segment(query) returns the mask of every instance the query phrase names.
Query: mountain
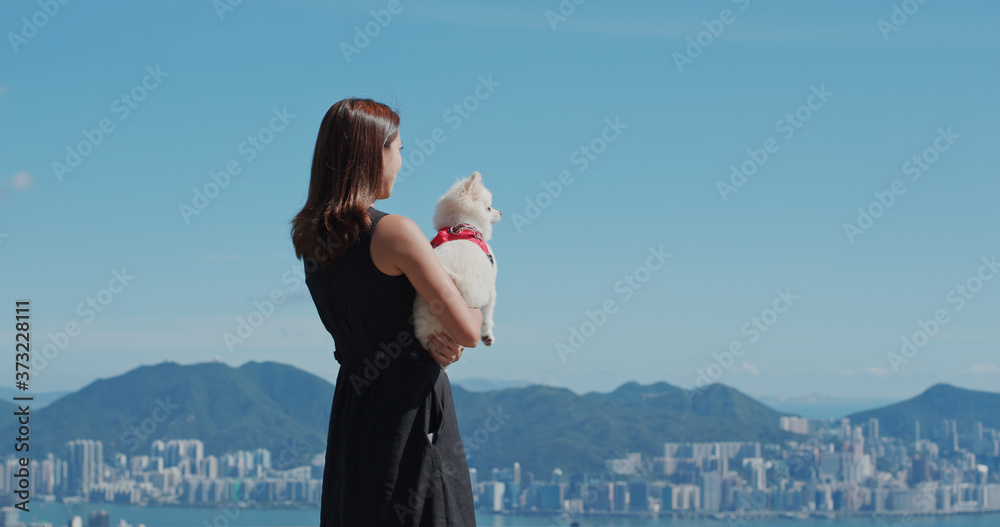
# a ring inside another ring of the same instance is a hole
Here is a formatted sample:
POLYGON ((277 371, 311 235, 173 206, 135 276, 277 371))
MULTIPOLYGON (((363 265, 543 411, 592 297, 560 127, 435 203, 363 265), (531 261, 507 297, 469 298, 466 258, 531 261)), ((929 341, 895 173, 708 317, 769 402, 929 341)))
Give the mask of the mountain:
POLYGON ((67 394, 73 393, 69 391, 43 392, 26 392, 12 388, 6 387, 0 387, 0 400, 11 401, 13 397, 18 396, 29 395, 33 397, 33 408, 39 409, 49 404, 67 394))
POLYGON ((527 381, 505 380, 499 380, 499 381, 481 378, 468 378, 458 380, 452 379, 450 384, 460 386, 468 391, 481 392, 499 390, 509 388, 520 388, 529 386, 533 383, 527 381))
POLYGON ((848 416, 852 423, 861 424, 873 417, 879 419, 879 434, 885 436, 893 436, 910 441, 915 440, 915 422, 920 421, 921 438, 943 440, 943 419, 952 419, 956 421, 959 435, 968 434, 976 421, 982 422, 984 427, 1000 428, 1000 393, 985 392, 965 389, 941 383, 932 386, 916 397, 878 409, 854 413, 848 416))
MULTIPOLYGON (((64 396, 44 408, 32 409, 31 453, 38 458, 51 451, 63 457, 66 441, 78 438, 101 439, 106 460, 115 450, 130 455, 148 454, 153 439, 198 438, 205 443, 206 455, 241 449, 269 448, 275 456, 290 443, 300 445, 306 450, 294 462, 305 464, 312 455, 324 453, 334 387, 323 379, 289 365, 272 362, 249 362, 237 368, 216 362, 187 365, 165 362, 138 368, 116 377, 97 380, 80 390, 64 396)), ((542 475, 556 467, 566 470, 601 469, 606 458, 623 457, 625 452, 640 452, 647 456, 661 456, 665 441, 743 440, 752 441, 778 441, 792 435, 778 428, 780 414, 734 389, 718 384, 709 386, 690 402, 682 389, 665 383, 642 385, 631 382, 609 393, 576 394, 567 389, 535 385, 476 393, 456 385, 452 386, 458 420, 470 457, 470 466, 485 470, 519 461, 525 469, 542 475)), ((12 420, 5 421, 0 433, 9 438, 16 435, 12 420)))
POLYGON ((601 470, 605 459, 623 457, 626 452, 640 452, 646 457, 663 456, 663 442, 728 440, 751 441, 778 441, 796 436, 779 429, 780 414, 732 388, 719 384, 710 385, 690 402, 682 389, 662 382, 644 386, 631 381, 610 393, 593 392, 578 396, 568 389, 533 386, 477 394, 453 385, 457 417, 466 444, 470 467, 488 470, 496 466, 506 466, 516 459, 524 469, 543 475, 557 467, 565 471, 601 470), (497 424, 497 415, 502 416, 504 423, 497 424))
MULTIPOLYGON (((100 439, 104 445, 104 458, 109 459, 114 450, 130 455, 148 454, 151 441, 156 439, 197 438, 204 440, 207 454, 219 454, 229 450, 267 448, 276 454, 293 440, 310 452, 320 452, 324 450, 333 386, 321 379, 291 366, 272 362, 249 362, 236 369, 218 362, 183 366, 170 361, 155 365, 139 367, 115 378, 97 380, 80 390, 32 412, 32 453, 39 458, 49 451, 63 457, 65 442, 77 438, 100 439)), ((10 419, 5 421, 4 437, 13 437, 16 429, 10 419)), ((308 460, 307 454, 301 454, 299 461, 308 460)))

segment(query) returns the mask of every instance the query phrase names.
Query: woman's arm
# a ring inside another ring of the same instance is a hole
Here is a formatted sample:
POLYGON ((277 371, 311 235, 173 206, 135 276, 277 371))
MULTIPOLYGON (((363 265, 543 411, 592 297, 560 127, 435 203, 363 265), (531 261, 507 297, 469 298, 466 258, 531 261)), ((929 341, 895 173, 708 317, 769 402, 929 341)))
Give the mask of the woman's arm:
POLYGON ((426 237, 415 222, 404 216, 389 214, 381 219, 373 234, 371 249, 373 256, 378 255, 380 261, 389 262, 407 276, 417 292, 425 299, 451 336, 460 344, 467 347, 475 347, 481 338, 482 314, 481 309, 468 306, 454 282, 440 262, 426 237))

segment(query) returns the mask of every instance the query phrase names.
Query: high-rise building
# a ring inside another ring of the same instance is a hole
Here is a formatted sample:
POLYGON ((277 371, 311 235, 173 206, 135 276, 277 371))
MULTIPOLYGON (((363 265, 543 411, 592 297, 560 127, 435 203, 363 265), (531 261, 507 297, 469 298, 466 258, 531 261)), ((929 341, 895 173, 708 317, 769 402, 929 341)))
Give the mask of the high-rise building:
POLYGON ((698 486, 687 484, 669 485, 663 488, 662 495, 663 508, 671 510, 688 510, 700 508, 700 490, 698 486))
POLYGON ((68 473, 66 492, 73 495, 88 495, 91 488, 103 482, 103 447, 101 442, 87 439, 77 439, 66 443, 66 454, 68 473))
POLYGON ((219 470, 220 470, 218 458, 212 455, 204 457, 198 465, 198 473, 199 475, 208 479, 215 479, 219 477, 219 470))
POLYGON ((951 432, 951 438, 953 442, 952 449, 956 451, 959 450, 959 439, 957 429, 957 420, 952 419, 951 424, 952 427, 951 432))
POLYGON ((959 448, 957 428, 957 421, 953 419, 943 419, 943 446, 952 450, 957 451, 959 448))
POLYGON ((915 455, 912 461, 912 468, 910 474, 910 485, 914 485, 931 480, 930 461, 930 456, 926 453, 921 453, 916 455, 915 455))
POLYGON ((19 511, 16 507, 4 506, 0 511, 0 525, 7 526, 22 525, 18 518, 18 513, 19 511))
POLYGON ((745 468, 749 464, 751 475, 751 484, 755 490, 764 490, 766 487, 766 469, 764 459, 760 457, 753 458, 746 458, 742 461, 745 468))
POLYGON ((584 500, 588 510, 605 511, 613 511, 614 501, 614 492, 615 488, 612 483, 600 483, 588 483, 588 493, 595 498, 591 500, 584 500))
POLYGON ((618 512, 625 512, 629 511, 630 497, 627 483, 623 482, 617 482, 614 484, 613 507, 613 511, 618 512))
POLYGON ((722 505, 722 478, 720 473, 716 472, 704 472, 701 477, 701 486, 702 508, 706 511, 716 512, 720 510, 722 505))
POLYGON ((649 510, 648 491, 648 487, 646 483, 641 481, 637 481, 629 484, 628 488, 629 498, 629 512, 645 512, 649 510))
POLYGON ((779 421, 779 425, 782 430, 784 430, 804 435, 809 433, 809 420, 806 418, 794 416, 782 416, 779 421))
POLYGON ((851 443, 852 451, 852 462, 856 464, 860 462, 861 457, 864 453, 865 440, 863 430, 861 426, 853 427, 853 435, 851 443))
POLYGON ((481 507, 489 511, 498 512, 504 510, 504 502, 505 484, 502 482, 491 481, 483 483, 483 491, 480 500, 481 507))
POLYGON ((164 441, 160 440, 155 440, 150 443, 150 457, 158 457, 165 458, 166 450, 166 445, 164 441))
POLYGON ((879 435, 879 420, 873 417, 868 419, 868 438, 870 443, 876 445, 880 442, 879 435))
POLYGON ((547 485, 541 485, 539 489, 539 507, 544 510, 556 510, 561 509, 564 496, 563 490, 563 486, 558 484, 549 484, 547 485))
POLYGON ((268 470, 272 467, 271 460, 271 453, 269 450, 262 448, 257 448, 253 453, 253 461, 255 466, 260 466, 264 470, 268 470))

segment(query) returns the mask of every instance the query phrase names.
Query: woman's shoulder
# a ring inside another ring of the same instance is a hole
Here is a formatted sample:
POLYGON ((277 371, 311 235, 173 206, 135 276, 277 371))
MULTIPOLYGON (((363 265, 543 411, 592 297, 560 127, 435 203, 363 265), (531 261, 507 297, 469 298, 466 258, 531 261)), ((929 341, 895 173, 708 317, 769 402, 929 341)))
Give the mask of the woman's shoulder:
POLYGON ((418 225, 411 219, 403 215, 387 213, 373 208, 374 213, 373 218, 373 225, 372 229, 373 233, 378 232, 378 237, 397 243, 406 240, 411 240, 415 238, 417 234, 424 236, 418 225), (378 225, 378 229, 374 228, 378 225))
POLYGON ((384 214, 376 223, 377 229, 373 228, 371 240, 371 257, 376 266, 386 274, 397 276, 396 271, 401 272, 401 262, 421 253, 419 245, 429 245, 428 240, 415 222, 406 216, 395 214, 384 214))

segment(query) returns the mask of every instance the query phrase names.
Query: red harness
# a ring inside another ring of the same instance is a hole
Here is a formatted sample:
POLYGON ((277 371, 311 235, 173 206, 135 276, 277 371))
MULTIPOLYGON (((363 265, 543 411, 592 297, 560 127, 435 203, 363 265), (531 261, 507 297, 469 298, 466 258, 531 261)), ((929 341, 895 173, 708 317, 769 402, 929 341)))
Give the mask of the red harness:
POLYGON ((461 223, 451 227, 445 227, 439 230, 436 235, 431 241, 432 248, 436 248, 443 243, 456 240, 468 240, 477 244, 484 252, 489 257, 491 264, 494 264, 494 258, 478 230, 470 224, 466 223, 461 223))

